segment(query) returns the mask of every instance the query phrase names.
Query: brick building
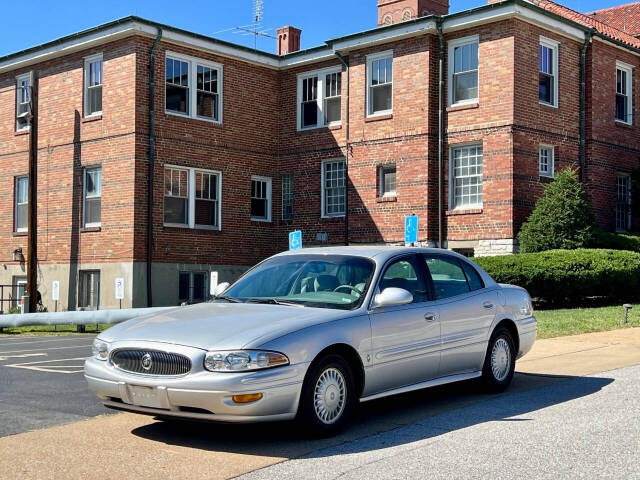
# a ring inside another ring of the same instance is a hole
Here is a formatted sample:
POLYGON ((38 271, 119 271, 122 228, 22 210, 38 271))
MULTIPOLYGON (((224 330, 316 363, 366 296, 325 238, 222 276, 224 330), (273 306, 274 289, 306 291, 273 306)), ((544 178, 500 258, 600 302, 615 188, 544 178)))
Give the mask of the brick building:
POLYGON ((419 242, 478 254, 510 253, 517 249, 517 232, 553 173, 570 165, 578 167, 600 223, 607 230, 630 230, 639 225, 630 212, 630 173, 638 166, 640 131, 635 113, 639 90, 640 39, 637 23, 616 24, 605 11, 580 14, 550 1, 507 0, 448 15, 448 0, 378 0, 378 27, 299 51, 301 31, 290 26, 278 30, 277 54, 265 53, 135 17, 126 18, 0 58, 0 174, 6 186, 0 190, 0 213, 6 220, 0 228, 0 285, 23 282, 26 252, 29 124, 26 119, 31 71, 38 77, 38 287, 48 308, 52 308, 52 281, 60 282, 59 310, 116 306, 114 280, 124 278, 126 306, 156 305, 168 305, 204 298, 210 271, 218 271, 221 281, 234 278, 258 260, 287 248, 287 232, 300 228, 305 246, 325 244, 403 242, 403 216, 419 214, 419 242))

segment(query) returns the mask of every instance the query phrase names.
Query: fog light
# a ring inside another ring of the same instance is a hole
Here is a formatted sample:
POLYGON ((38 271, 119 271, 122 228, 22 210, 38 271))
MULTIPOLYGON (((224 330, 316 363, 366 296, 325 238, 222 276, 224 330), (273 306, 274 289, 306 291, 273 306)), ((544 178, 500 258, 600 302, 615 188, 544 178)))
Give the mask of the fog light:
POLYGON ((251 393, 253 394, 234 395, 232 398, 233 402, 236 403, 244 404, 254 402, 259 400, 263 397, 263 393, 251 393))

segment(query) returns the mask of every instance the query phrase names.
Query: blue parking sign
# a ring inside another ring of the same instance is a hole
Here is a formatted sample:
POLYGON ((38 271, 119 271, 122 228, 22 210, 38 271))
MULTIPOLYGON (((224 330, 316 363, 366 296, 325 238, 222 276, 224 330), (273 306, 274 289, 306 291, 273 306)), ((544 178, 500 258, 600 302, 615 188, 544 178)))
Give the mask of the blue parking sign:
POLYGON ((289 233, 289 250, 296 250, 302 248, 302 231, 298 230, 289 233))
POLYGON ((418 215, 410 215, 405 217, 405 244, 416 243, 418 239, 418 215))

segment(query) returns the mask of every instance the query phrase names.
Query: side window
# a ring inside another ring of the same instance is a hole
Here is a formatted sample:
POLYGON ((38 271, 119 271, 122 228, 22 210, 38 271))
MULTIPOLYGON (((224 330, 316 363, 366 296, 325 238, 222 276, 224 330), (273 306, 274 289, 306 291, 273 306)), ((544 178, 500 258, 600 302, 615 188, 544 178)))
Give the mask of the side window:
POLYGON ((402 258, 391 263, 387 268, 380 282, 379 286, 381 291, 390 287, 401 288, 411 292, 414 298, 412 303, 420 303, 428 300, 427 293, 424 281, 411 259, 407 258, 402 258))
POLYGON ((425 256, 425 262, 433 280, 435 300, 439 300, 470 292, 465 274, 459 264, 457 259, 444 256, 435 256, 433 257, 425 256))
POLYGON ((472 266, 462 260, 461 263, 468 282, 470 290, 473 291, 478 290, 484 288, 483 282, 476 270, 472 266))

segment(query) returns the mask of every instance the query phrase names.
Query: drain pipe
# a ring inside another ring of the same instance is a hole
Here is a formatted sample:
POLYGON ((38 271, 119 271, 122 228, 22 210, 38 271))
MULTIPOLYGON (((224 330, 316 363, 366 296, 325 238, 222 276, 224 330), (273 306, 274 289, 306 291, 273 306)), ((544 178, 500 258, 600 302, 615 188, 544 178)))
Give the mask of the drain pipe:
POLYGON ((443 196, 443 156, 444 148, 443 141, 444 127, 443 104, 444 80, 443 76, 444 58, 443 18, 441 17, 436 19, 436 26, 439 44, 438 100, 439 104, 438 109, 438 247, 443 249, 443 217, 444 213, 443 196))
POLYGON ((155 102, 155 55, 157 47, 162 37, 163 30, 158 28, 156 37, 150 52, 149 73, 149 138, 148 161, 148 201, 147 224, 147 258, 146 267, 147 299, 147 307, 153 306, 152 295, 152 262, 153 254, 152 250, 153 240, 153 201, 155 150, 155 110, 154 106, 155 102))
POLYGON ((346 141, 345 182, 345 205, 344 228, 344 244, 349 246, 349 224, 348 220, 349 216, 349 212, 348 208, 349 204, 348 186, 349 182, 349 172, 348 167, 350 143, 350 126, 349 122, 350 118, 349 114, 350 108, 350 70, 349 63, 339 52, 335 51, 333 52, 346 68, 347 83, 346 96, 346 118, 345 123, 346 131, 345 133, 346 141))
POLYGON ((584 183, 586 160, 586 57, 587 49, 593 35, 593 30, 587 30, 585 33, 585 40, 581 50, 580 63, 580 115, 579 134, 580 138, 579 151, 579 163, 580 167, 579 176, 580 182, 584 183))

